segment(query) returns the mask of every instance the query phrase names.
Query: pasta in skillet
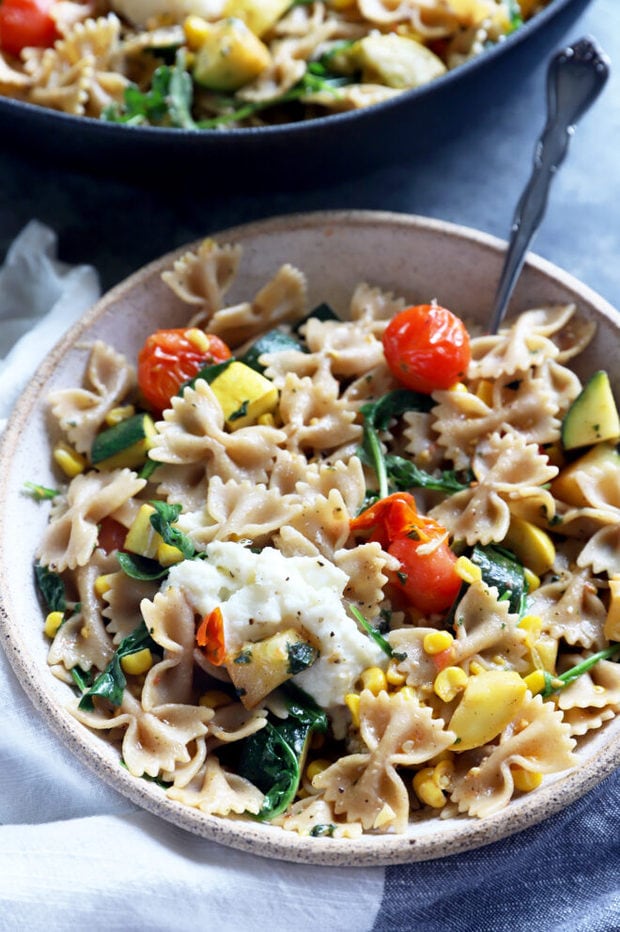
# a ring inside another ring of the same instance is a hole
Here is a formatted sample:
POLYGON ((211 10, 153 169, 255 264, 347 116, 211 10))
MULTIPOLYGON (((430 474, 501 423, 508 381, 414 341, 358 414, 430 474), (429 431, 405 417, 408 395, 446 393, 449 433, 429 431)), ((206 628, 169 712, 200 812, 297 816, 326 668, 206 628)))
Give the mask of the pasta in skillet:
POLYGON ((36 576, 49 609, 45 623, 51 672, 76 688, 71 710, 84 725, 108 735, 132 776, 156 779, 169 798, 211 815, 259 818, 304 835, 339 837, 404 831, 412 820, 457 815, 485 818, 575 763, 577 743, 620 711, 620 579, 617 534, 620 423, 606 375, 599 371, 584 386, 568 364, 593 336, 573 305, 527 310, 493 337, 468 334, 461 320, 435 303, 408 308, 402 299, 363 283, 354 290, 347 319, 338 319, 328 304, 309 309, 304 272, 285 264, 253 297, 229 306, 225 296, 242 258, 241 249, 206 240, 162 275, 167 285, 188 305, 188 326, 149 335, 135 365, 117 349, 95 342, 85 362, 84 387, 59 388, 48 401, 59 432, 53 456, 68 481, 52 499, 50 520, 37 555, 36 576), (419 320, 450 332, 426 374, 404 333, 419 320), (598 419, 595 430, 586 415, 594 394, 598 419))
POLYGON ((0 9, 0 94, 65 113, 123 123, 202 130, 284 123, 367 107, 433 80, 503 40, 551 0, 342 0, 310 3, 285 0, 166 0, 52 0, 31 10, 20 0, 4 0, 0 9), (13 4, 19 4, 19 16, 14 15, 13 4))

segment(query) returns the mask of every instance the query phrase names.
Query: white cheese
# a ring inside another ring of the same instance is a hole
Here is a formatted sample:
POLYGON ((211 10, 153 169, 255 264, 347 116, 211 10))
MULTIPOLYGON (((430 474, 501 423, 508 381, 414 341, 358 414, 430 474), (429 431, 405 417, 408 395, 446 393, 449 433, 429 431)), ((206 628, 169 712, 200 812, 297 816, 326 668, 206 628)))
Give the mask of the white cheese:
POLYGON ((248 641, 257 641, 292 626, 320 648, 320 657, 310 668, 295 677, 295 682, 325 708, 343 704, 345 694, 353 690, 360 674, 366 667, 378 665, 385 667, 387 658, 375 642, 359 629, 355 621, 347 613, 341 596, 349 577, 323 557, 285 557, 277 549, 266 547, 258 554, 235 542, 213 542, 206 547, 207 560, 187 560, 172 567, 165 585, 180 588, 196 612, 203 616, 219 606, 222 612, 226 651, 232 652, 248 641))

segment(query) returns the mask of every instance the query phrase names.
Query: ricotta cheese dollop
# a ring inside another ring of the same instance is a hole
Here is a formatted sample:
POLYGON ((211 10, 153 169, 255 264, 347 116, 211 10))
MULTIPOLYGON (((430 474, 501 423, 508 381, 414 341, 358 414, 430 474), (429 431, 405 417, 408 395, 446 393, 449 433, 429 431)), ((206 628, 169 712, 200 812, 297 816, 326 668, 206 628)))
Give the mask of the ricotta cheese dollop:
POLYGON ((286 557, 275 548, 267 547, 257 553, 235 542, 213 542, 206 547, 206 559, 186 560, 172 567, 165 585, 181 589, 193 609, 202 616, 219 606, 223 617, 226 652, 238 651, 246 641, 257 641, 291 627, 308 636, 320 650, 320 656, 310 668, 296 675, 293 680, 324 708, 343 705, 345 694, 352 691, 361 672, 369 666, 386 666, 387 657, 346 612, 342 594, 349 579, 346 574, 322 556, 312 557, 306 556, 286 557))

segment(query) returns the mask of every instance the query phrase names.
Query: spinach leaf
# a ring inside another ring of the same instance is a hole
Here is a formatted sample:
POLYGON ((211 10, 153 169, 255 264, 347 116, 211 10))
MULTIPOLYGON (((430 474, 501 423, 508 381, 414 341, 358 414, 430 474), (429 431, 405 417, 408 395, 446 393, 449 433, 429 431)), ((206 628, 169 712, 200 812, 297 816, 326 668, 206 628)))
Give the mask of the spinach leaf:
POLYGON ((150 522, 155 531, 159 533, 165 543, 178 548, 183 554, 186 559, 191 559, 197 556, 197 551, 190 539, 181 531, 173 526, 182 511, 182 506, 177 504, 169 504, 162 501, 154 500, 149 503, 155 508, 155 513, 151 515, 150 522))
POLYGON ((163 578, 169 573, 169 567, 163 567, 157 561, 136 554, 120 551, 117 554, 117 559, 122 570, 129 578, 145 581, 155 580, 163 578))
POLYGON ((237 766, 238 772, 257 786, 265 795, 262 807, 256 818, 262 821, 271 820, 285 810, 294 798, 300 782, 303 763, 310 737, 314 732, 325 733, 328 727, 327 716, 304 692, 290 685, 286 687, 288 718, 279 719, 271 715, 266 726, 241 742, 241 752, 237 766))
POLYGON ((480 567, 483 579, 486 584, 497 588, 500 599, 505 597, 509 602, 509 612, 522 614, 527 593, 527 587, 523 567, 511 552, 497 545, 477 546, 474 549, 471 556, 472 562, 480 567))
POLYGON ((35 563, 34 570, 36 584, 44 600, 47 607, 50 612, 56 611, 65 612, 67 607, 65 589, 64 583, 61 577, 56 573, 40 563, 35 563))
POLYGON ((126 684, 126 679, 120 662, 123 657, 136 653, 146 648, 157 650, 157 646, 152 639, 144 621, 141 622, 132 633, 122 640, 107 666, 96 678, 83 695, 78 708, 91 711, 94 707, 93 697, 97 696, 106 699, 113 705, 117 707, 121 705, 126 684))

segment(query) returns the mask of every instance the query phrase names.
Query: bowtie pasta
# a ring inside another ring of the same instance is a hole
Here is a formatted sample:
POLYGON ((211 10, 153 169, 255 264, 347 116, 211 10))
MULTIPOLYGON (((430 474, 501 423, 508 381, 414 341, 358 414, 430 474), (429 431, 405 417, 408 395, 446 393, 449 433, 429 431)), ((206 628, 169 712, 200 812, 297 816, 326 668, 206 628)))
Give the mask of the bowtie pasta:
POLYGON ((286 123, 366 107, 427 83, 500 42, 550 1, 544 0, 336 0, 312 3, 281 0, 50 0, 4 0, 0 7, 0 94, 70 114, 135 125, 153 125, 201 130, 286 123))
POLYGON ((620 465, 617 448, 620 425, 607 374, 601 370, 583 385, 569 364, 593 336, 573 305, 528 309, 494 336, 469 334, 460 320, 434 302, 408 309, 402 299, 363 282, 354 290, 346 320, 325 304, 310 309, 304 272, 287 264, 243 303, 229 304, 225 299, 242 257, 241 248, 206 240, 163 273, 164 281, 188 307, 187 327, 150 334, 136 361, 100 341, 87 348, 83 385, 56 390, 48 401, 58 431, 52 453, 64 479, 60 490, 33 489, 40 498, 51 498, 50 519, 37 556, 36 576, 48 610, 45 623, 51 671, 74 688, 73 713, 84 725, 107 734, 132 776, 157 780, 168 797, 208 814, 263 819, 303 835, 339 837, 405 831, 410 822, 442 816, 486 817, 575 763, 578 741, 616 715, 620 707, 620 465), (431 344, 431 364, 420 360, 431 344))

